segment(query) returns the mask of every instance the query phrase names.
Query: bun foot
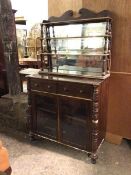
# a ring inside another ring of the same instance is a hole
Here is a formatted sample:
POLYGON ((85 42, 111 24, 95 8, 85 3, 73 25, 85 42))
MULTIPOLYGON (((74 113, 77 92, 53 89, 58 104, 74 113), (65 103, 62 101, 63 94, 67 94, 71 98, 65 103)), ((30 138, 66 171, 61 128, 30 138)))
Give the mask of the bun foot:
POLYGON ((93 164, 96 164, 96 161, 98 158, 97 154, 92 153, 90 156, 91 160, 92 165, 93 164))
POLYGON ((96 159, 92 158, 91 157, 91 162, 92 164, 96 164, 96 159))

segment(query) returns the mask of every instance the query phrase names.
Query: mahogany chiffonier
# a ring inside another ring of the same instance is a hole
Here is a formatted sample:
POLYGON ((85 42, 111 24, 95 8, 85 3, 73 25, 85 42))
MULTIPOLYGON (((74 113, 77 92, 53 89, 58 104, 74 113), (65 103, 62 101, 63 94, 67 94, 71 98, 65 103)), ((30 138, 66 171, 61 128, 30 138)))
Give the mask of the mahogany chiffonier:
POLYGON ((105 136, 106 128, 106 118, 108 95, 108 86, 110 73, 111 57, 111 39, 112 29, 110 12, 105 10, 97 14, 86 9, 81 9, 79 12, 80 16, 76 18, 73 17, 73 12, 70 10, 66 12, 60 17, 52 17, 47 21, 44 20, 41 26, 41 69, 38 74, 28 76, 28 96, 29 110, 28 121, 30 137, 32 138, 39 137, 44 138, 75 148, 85 151, 90 155, 92 163, 96 163, 97 155, 97 151, 105 136))

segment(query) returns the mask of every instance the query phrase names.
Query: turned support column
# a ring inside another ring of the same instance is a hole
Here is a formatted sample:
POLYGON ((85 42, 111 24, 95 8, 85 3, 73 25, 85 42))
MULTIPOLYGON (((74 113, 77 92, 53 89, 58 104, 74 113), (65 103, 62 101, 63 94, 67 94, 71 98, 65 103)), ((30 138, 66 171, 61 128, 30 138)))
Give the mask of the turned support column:
POLYGON ((92 153, 90 157, 91 157, 91 159, 92 163, 96 163, 96 160, 98 157, 96 152, 98 147, 99 132, 98 127, 99 121, 98 117, 99 107, 99 88, 98 86, 94 86, 93 102, 93 108, 92 123, 92 153))

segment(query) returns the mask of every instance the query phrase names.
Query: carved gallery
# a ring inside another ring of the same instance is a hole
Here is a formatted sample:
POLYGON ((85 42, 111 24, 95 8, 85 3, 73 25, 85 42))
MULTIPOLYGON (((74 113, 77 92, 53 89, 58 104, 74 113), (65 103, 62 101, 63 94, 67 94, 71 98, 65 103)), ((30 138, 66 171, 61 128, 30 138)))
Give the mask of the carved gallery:
POLYGON ((37 1, 15 0, 0 0, 0 106, 0 174, 13 175, 86 175, 129 175, 131 171, 131 83, 131 66, 130 51, 131 29, 130 14, 131 1, 121 0, 80 0, 76 1, 72 0, 41 0, 37 1))

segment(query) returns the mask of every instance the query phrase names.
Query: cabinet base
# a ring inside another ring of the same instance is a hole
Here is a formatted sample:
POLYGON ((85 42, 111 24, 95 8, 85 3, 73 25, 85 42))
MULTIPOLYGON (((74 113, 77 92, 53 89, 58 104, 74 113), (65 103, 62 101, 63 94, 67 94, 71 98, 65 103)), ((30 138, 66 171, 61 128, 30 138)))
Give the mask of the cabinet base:
POLYGON ((67 146, 76 150, 83 152, 85 152, 90 159, 91 159, 91 163, 94 164, 96 164, 97 161, 96 160, 98 159, 98 155, 95 153, 89 152, 85 150, 83 150, 79 148, 77 148, 73 146, 65 144, 56 140, 51 139, 41 135, 30 132, 29 135, 30 140, 31 142, 36 140, 40 138, 55 142, 62 145, 67 146))

